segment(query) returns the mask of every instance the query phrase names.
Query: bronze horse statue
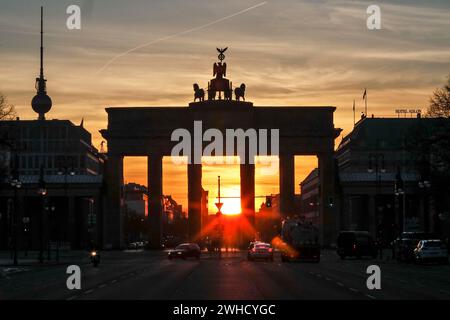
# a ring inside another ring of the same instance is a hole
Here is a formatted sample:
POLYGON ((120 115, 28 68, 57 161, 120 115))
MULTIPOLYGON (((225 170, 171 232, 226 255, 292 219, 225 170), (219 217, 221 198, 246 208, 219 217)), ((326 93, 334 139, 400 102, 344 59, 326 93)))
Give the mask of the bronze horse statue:
POLYGON ((200 86, 196 83, 194 85, 193 83, 194 95, 194 103, 198 98, 199 100, 200 101, 204 101, 205 92, 204 89, 198 87, 200 86))
POLYGON ((237 101, 240 101, 240 98, 242 98, 244 102, 245 100, 245 91, 246 87, 244 83, 243 82, 240 86, 240 87, 235 88, 234 93, 235 91, 235 97, 237 101))

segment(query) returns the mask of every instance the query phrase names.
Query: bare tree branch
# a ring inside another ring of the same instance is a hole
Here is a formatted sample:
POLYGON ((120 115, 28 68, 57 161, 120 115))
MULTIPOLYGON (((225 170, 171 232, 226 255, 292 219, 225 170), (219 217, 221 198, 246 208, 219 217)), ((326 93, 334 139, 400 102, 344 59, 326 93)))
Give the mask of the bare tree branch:
POLYGON ((447 84, 443 87, 435 90, 432 97, 430 99, 430 104, 428 109, 427 116, 432 117, 441 117, 450 118, 450 74, 448 77, 447 84))
POLYGON ((10 104, 7 100, 5 95, 4 94, 0 92, 0 121, 5 120, 13 120, 17 115, 14 105, 10 104))

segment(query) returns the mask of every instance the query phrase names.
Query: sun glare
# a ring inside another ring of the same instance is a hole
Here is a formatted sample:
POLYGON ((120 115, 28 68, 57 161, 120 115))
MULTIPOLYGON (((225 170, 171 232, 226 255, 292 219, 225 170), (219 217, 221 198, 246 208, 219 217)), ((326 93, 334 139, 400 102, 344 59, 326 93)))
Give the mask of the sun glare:
MULTIPOLYGON (((230 198, 226 199, 220 199, 223 204, 222 210, 221 210, 223 214, 228 215, 237 215, 241 213, 241 207, 240 198, 230 198)), ((218 202, 218 200, 216 197, 215 202, 218 202)))

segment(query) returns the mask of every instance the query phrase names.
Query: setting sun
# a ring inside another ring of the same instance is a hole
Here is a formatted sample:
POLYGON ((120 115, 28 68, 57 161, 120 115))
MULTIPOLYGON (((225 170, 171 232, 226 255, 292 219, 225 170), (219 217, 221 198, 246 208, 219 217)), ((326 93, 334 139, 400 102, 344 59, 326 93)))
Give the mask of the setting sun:
MULTIPOLYGON (((240 198, 230 198, 226 199, 220 199, 223 204, 222 210, 221 210, 223 214, 228 215, 237 215, 241 213, 241 207, 240 198)), ((218 202, 218 199, 216 198, 214 203, 218 202)), ((214 213, 216 212, 212 212, 210 213, 214 213)))

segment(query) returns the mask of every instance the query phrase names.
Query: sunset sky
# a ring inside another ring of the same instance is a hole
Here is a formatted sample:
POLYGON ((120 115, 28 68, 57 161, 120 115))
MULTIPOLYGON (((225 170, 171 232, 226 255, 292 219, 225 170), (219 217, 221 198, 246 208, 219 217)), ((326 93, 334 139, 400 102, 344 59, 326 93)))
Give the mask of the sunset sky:
MULTIPOLYGON (((443 84, 450 71, 450 0, 432 1, 408 0, 401 1, 287 0, 229 0, 225 1, 207 0, 116 0, 52 1, 0 0, 0 89, 16 107, 21 119, 36 119, 29 103, 34 94, 34 80, 39 71, 39 6, 45 5, 45 74, 48 81, 48 92, 54 102, 47 119, 68 119, 78 124, 84 116, 85 127, 93 134, 94 144, 98 147, 102 139, 98 131, 107 125, 105 106, 184 106, 193 99, 192 83, 197 82, 204 88, 212 75, 212 65, 217 56, 216 47, 226 47, 227 76, 234 84, 247 83, 246 97, 256 105, 336 106, 335 126, 344 129, 344 134, 350 133, 353 123, 352 103, 355 98, 357 120, 363 108, 362 92, 368 87, 369 114, 377 116, 393 116, 396 108, 405 107, 426 109, 431 91, 443 84), (366 9, 371 3, 381 6, 381 30, 371 31, 366 28, 366 9), (82 30, 66 29, 66 7, 77 3, 81 8, 82 30)), ((215 180, 218 173, 224 178, 224 193, 239 194, 239 166, 223 168, 204 167, 204 187, 215 195, 215 180)), ((172 195, 186 206, 185 167, 175 167, 166 159, 164 192, 172 195)), ((126 180, 146 183, 145 159, 126 160, 126 180)), ((317 164, 314 158, 301 158, 296 161, 296 193, 300 180, 317 164)), ((257 173, 257 194, 277 193, 277 176, 262 179, 257 173)))

